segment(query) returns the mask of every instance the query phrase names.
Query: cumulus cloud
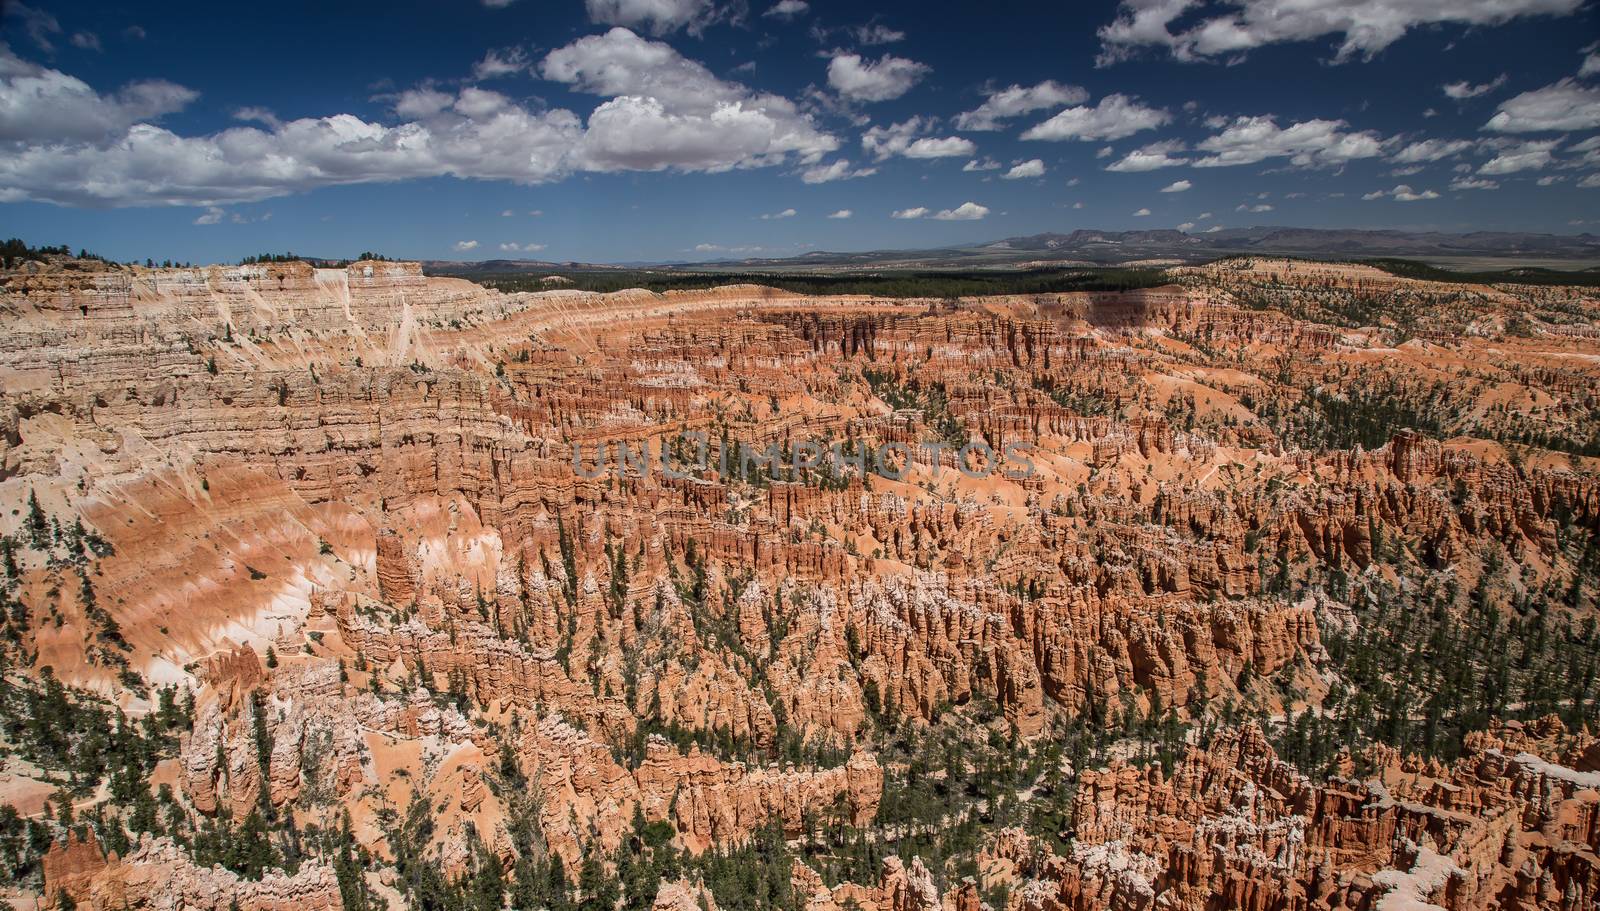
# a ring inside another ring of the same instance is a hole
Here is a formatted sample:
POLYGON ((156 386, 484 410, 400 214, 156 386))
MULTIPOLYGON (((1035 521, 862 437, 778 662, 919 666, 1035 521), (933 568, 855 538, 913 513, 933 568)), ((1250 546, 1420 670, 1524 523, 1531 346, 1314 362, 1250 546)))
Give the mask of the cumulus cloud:
POLYGON ((826 218, 838 220, 849 219, 854 215, 851 209, 840 209, 828 215, 826 218))
POLYGON ((762 16, 787 20, 792 20, 806 13, 809 9, 809 4, 803 0, 781 0, 766 11, 762 16))
POLYGON ((1160 190, 1163 193, 1175 193, 1184 192, 1192 188, 1192 182, 1185 179, 1175 181, 1160 190))
POLYGON ((1278 127, 1273 116, 1243 116, 1235 119, 1221 131, 1198 144, 1197 149, 1210 154, 1193 162, 1196 167, 1217 167, 1253 164, 1270 158, 1287 157, 1296 167, 1315 167, 1338 166, 1356 159, 1375 157, 1382 153, 1385 141, 1372 132, 1347 132, 1345 121, 1319 119, 1296 123, 1287 128, 1278 127))
POLYGON ((897 219, 917 219, 925 216, 928 212, 927 207, 913 207, 895 211, 891 213, 891 217, 897 219))
POLYGON ((1011 180, 1042 177, 1047 169, 1041 159, 1032 159, 1015 165, 1002 175, 1002 179, 1011 180))
POLYGON ((1499 132, 1541 132, 1589 130, 1600 127, 1600 88, 1585 87, 1569 77, 1540 89, 1520 94, 1500 104, 1496 113, 1482 129, 1499 132))
POLYGON ((804 169, 801 173, 802 181, 808 184, 818 184, 870 176, 877 173, 877 169, 872 167, 851 168, 850 159, 837 159, 827 164, 818 164, 804 169))
POLYGON ((1406 202, 1430 200, 1439 198, 1439 194, 1432 190, 1414 191, 1409 185, 1399 184, 1391 190, 1377 190, 1363 195, 1362 199, 1368 201, 1388 197, 1396 201, 1406 202))
POLYGON ((1464 100, 1480 96, 1499 88, 1507 82, 1507 75, 1503 73, 1493 80, 1480 84, 1472 84, 1464 80, 1443 85, 1442 90, 1445 95, 1454 100, 1464 100))
POLYGON ((479 245, 478 240, 462 240, 456 242, 453 246, 454 250, 458 252, 467 252, 476 249, 479 245))
POLYGON ((107 140, 121 134, 133 125, 182 110, 200 96, 197 91, 162 80, 133 81, 111 95, 101 95, 80 79, 18 58, 0 44, 0 142, 17 141, 36 143, 107 140))
POLYGON ((99 36, 91 32, 75 32, 69 40, 72 45, 80 49, 98 52, 103 50, 99 36))
POLYGON ((1433 162, 1458 155, 1475 147, 1476 143, 1469 140, 1456 140, 1429 139, 1410 143, 1392 156, 1392 160, 1403 163, 1433 162))
POLYGON ((1004 89, 989 93, 985 101, 975 109, 958 115, 954 124, 958 129, 968 131, 992 131, 1002 129, 1003 121, 1040 110, 1052 109, 1071 104, 1080 104, 1088 99, 1088 93, 1080 87, 1045 81, 1033 86, 1026 87, 1014 84, 1004 89))
POLYGON ((797 210, 791 207, 775 213, 764 213, 759 217, 763 220, 777 220, 791 218, 797 214, 797 210))
POLYGON ((890 126, 869 128, 863 135, 861 140, 863 149, 880 161, 895 155, 916 159, 928 159, 971 156, 977 148, 972 141, 961 137, 934 137, 922 135, 933 128, 934 122, 914 115, 907 120, 890 126))
POLYGON ((876 61, 868 61, 858 54, 841 52, 833 55, 828 66, 828 84, 848 100, 860 102, 879 102, 895 99, 905 94, 932 71, 927 65, 904 58, 886 55, 876 61))
POLYGON ((1143 130, 1156 128, 1170 122, 1170 115, 1163 110, 1146 106, 1126 95, 1114 94, 1105 97, 1096 105, 1070 107, 1024 132, 1020 138, 1027 140, 1113 140, 1123 138, 1143 130))
POLYGON ((1131 213, 1135 217, 1142 217, 1149 216, 1152 212, 1147 208, 1141 208, 1131 213))
POLYGON ((982 171, 995 170, 1004 166, 1001 163, 989 157, 985 157, 981 159, 974 159, 967 162, 963 167, 963 172, 978 172, 982 171))
POLYGON ((1201 0, 1122 0, 1116 20, 1099 30, 1103 50, 1097 62, 1104 66, 1128 58, 1142 48, 1164 49, 1177 60, 1189 62, 1228 58, 1267 44, 1313 40, 1334 34, 1342 37, 1334 59, 1342 63, 1359 54, 1369 59, 1416 27, 1435 24, 1498 25, 1525 15, 1567 15, 1579 10, 1584 0, 1362 0, 1224 0, 1220 5, 1233 8, 1220 15, 1209 15, 1175 33, 1169 27, 1183 16, 1203 7, 1201 0))
POLYGON ((821 131, 790 100, 718 78, 698 62, 686 59, 665 43, 647 40, 622 27, 584 38, 548 54, 539 68, 545 78, 571 85, 575 90, 611 97, 591 114, 578 156, 589 170, 657 170, 665 168, 716 171, 781 163, 792 154, 809 163, 839 146, 835 138, 821 131))
POLYGON ((980 220, 986 217, 990 211, 987 207, 973 202, 968 201, 952 209, 941 210, 930 217, 936 220, 948 221, 969 220, 980 220))
POLYGON ((1185 147, 1182 142, 1170 140, 1150 144, 1128 153, 1121 159, 1106 167, 1108 171, 1129 173, 1142 172, 1186 164, 1186 159, 1174 157, 1172 153, 1184 151, 1185 147))
POLYGON ((590 20, 598 24, 616 25, 631 28, 647 27, 652 34, 659 36, 683 29, 694 35, 725 15, 712 0, 584 0, 590 20))
POLYGON ((1275 207, 1270 204, 1241 204, 1237 206, 1235 211, 1241 212, 1258 213, 1263 213, 1273 211, 1275 207))
POLYGON ((205 212, 193 220, 193 224, 198 225, 215 225, 221 223, 226 214, 225 210, 219 207, 212 206, 207 208, 205 212))
POLYGON ((1575 185, 1581 188, 1600 188, 1600 173, 1587 175, 1575 185))
POLYGON ((528 70, 531 64, 525 51, 520 48, 514 47, 500 50, 491 49, 474 65, 473 76, 474 80, 482 80, 507 77, 528 70))
POLYGON ((1453 190, 1493 190, 1498 188, 1499 184, 1494 181, 1480 178, 1458 177, 1450 183, 1449 188, 1453 190))
POLYGON ((1496 156, 1477 169, 1480 175, 1503 175, 1528 170, 1541 170, 1553 161, 1553 152, 1558 145, 1558 141, 1530 141, 1503 147, 1496 156))
POLYGON ((571 110, 535 110, 496 92, 470 85, 452 93, 425 86, 390 97, 398 123, 372 122, 348 113, 280 122, 256 109, 245 115, 266 127, 240 126, 207 135, 183 136, 154 123, 159 117, 181 110, 198 96, 193 90, 160 80, 136 82, 104 95, 71 75, 24 61, 0 47, 0 202, 32 200, 84 206, 213 205, 257 200, 321 187, 441 176, 537 183, 560 179, 578 171, 659 170, 714 171, 795 163, 811 166, 839 144, 787 99, 723 80, 668 47, 619 28, 552 51, 539 66, 542 74, 579 92, 608 96, 589 116, 587 125, 571 110))

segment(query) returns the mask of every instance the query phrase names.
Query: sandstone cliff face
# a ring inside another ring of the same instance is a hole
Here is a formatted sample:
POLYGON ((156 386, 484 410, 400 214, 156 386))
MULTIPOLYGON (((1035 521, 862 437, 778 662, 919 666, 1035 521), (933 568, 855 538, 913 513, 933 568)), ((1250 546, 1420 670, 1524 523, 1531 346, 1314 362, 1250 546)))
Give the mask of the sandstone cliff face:
MULTIPOLYGON (((884 773, 868 746, 880 732, 996 709, 995 737, 1049 738, 1067 724, 1202 718, 1224 702, 1250 702, 1267 717, 1330 686, 1326 635, 1353 622, 1323 583, 1335 573, 1377 586, 1395 547, 1470 586, 1494 552, 1517 562, 1516 590, 1535 593, 1579 573, 1579 536, 1600 528, 1600 479, 1581 458, 1507 459, 1498 445, 1394 429, 1378 446, 1317 446, 1286 417, 1310 392, 1350 396, 1379 376, 1422 396, 1421 372, 1448 373, 1462 395, 1514 395, 1508 407, 1458 408, 1463 429, 1504 430, 1515 405, 1559 428, 1584 426, 1595 376, 1580 338, 1453 340, 1451 349, 1393 345, 1381 334, 1234 303, 1226 276, 1144 291, 939 302, 800 296, 747 285, 691 292, 502 294, 391 262, 328 270, 297 263, 151 271, 83 263, 0 275, 0 499, 30 620, 18 639, 35 664, 144 712, 124 673, 196 692, 196 715, 178 754, 177 801, 201 817, 263 808, 331 830, 349 809, 355 840, 381 863, 390 860, 385 815, 419 798, 440 809, 429 849, 451 875, 470 869, 472 839, 512 863, 506 760, 539 791, 538 839, 573 872, 591 846, 615 850, 635 819, 670 823, 674 845, 694 854, 739 844, 771 821, 800 841, 810 819, 833 811, 870 828, 884 798, 884 773), (737 454, 812 440, 948 445, 912 453, 910 477, 740 472, 737 454), (625 468, 618 455, 684 432, 704 434, 709 464, 686 478, 625 468), (954 442, 1030 445, 1032 474, 966 477, 954 442), (25 505, 33 494, 53 527, 81 523, 107 545, 93 559, 32 543, 25 505), (103 648, 84 584, 120 630, 127 650, 103 648)), ((988 853, 1027 879, 1010 900, 1030 908, 1358 908, 1408 889, 1451 909, 1593 901, 1593 739, 1511 727, 1481 734, 1460 763, 1371 781, 1310 781, 1273 756, 1262 733, 1245 726, 1167 770, 1121 766, 1081 773, 1070 855, 1046 856, 1017 832, 996 837, 988 853)), ((153 884, 166 874, 193 886, 187 906, 208 907, 231 873, 183 869, 179 849, 158 839, 102 867, 83 843, 61 848, 50 876, 103 906, 165 907, 153 884)), ((884 866, 879 884, 827 886, 796 868, 809 907, 976 911, 979 890, 909 857, 884 866)), ((255 907, 321 902, 326 870, 249 885, 255 907)), ((663 886, 663 908, 701 902, 698 885, 663 886)))
POLYGON ((1600 779, 1526 752, 1511 758, 1495 747, 1472 751, 1450 767, 1423 770, 1397 760, 1368 781, 1335 779, 1318 786, 1277 758, 1256 726, 1226 732, 1207 750, 1192 748, 1168 777, 1161 769, 1120 766, 1083 773, 1075 805, 1076 842, 1069 857, 1058 857, 1018 831, 1001 836, 992 855, 1026 879, 1015 900, 1019 907, 1047 909, 1097 907, 1208 908, 1218 903, 1248 909, 1295 907, 1322 909, 1431 906, 1457 911, 1506 907, 1549 909, 1587 907, 1600 885, 1600 866, 1593 863, 1600 779))
POLYGON ((80 907, 97 911, 177 911, 184 909, 227 911, 234 907, 276 911, 330 911, 343 907, 333 872, 327 867, 305 867, 293 875, 270 870, 258 881, 247 880, 219 867, 199 868, 173 841, 146 837, 125 858, 105 857, 94 842, 74 842, 53 847, 46 860, 44 893, 54 900, 64 892, 80 907))

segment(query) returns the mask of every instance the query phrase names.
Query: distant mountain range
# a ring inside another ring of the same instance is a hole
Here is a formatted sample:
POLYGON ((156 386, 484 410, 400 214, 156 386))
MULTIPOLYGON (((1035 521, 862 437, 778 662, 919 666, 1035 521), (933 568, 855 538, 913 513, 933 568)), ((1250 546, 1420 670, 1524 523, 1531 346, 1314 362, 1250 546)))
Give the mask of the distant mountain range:
POLYGON ((883 250, 848 253, 814 252, 787 258, 751 258, 711 262, 601 265, 518 260, 430 261, 423 265, 438 274, 481 272, 551 272, 576 270, 654 268, 695 271, 850 272, 863 270, 1024 268, 1074 264, 1111 265, 1160 261, 1194 263, 1237 254, 1284 255, 1325 259, 1409 258, 1444 266, 1486 268, 1544 265, 1570 269, 1600 265, 1600 237, 1592 234, 1562 235, 1509 232, 1451 233, 1279 227, 1254 227, 1188 233, 1171 229, 1132 231, 1079 230, 1008 238, 976 245, 918 250, 883 250))

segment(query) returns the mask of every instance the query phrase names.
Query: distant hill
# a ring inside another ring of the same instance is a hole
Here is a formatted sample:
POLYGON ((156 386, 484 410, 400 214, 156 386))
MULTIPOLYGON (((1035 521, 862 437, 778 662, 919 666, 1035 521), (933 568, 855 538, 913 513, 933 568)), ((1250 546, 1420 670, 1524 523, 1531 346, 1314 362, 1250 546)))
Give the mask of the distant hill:
POLYGON ((1172 229, 1121 231, 1081 229, 1066 233, 1045 233, 1004 239, 975 245, 924 250, 899 250, 852 253, 813 252, 787 259, 753 259, 694 264, 696 268, 823 269, 902 268, 914 269, 1008 267, 1075 263, 1108 265, 1153 260, 1198 262, 1235 254, 1283 255, 1333 259, 1408 257, 1441 264, 1463 265, 1473 263, 1511 267, 1519 262, 1570 263, 1569 269, 1600 264, 1600 237, 1592 234, 1562 235, 1509 232, 1476 232, 1463 234, 1374 230, 1255 227, 1188 233, 1172 229))
POLYGON ((1280 227, 1253 227, 1189 233, 1172 229, 1117 231, 1087 229, 1007 238, 975 245, 927 249, 838 252, 815 251, 787 258, 751 258, 703 262, 627 263, 604 264, 504 259, 476 261, 429 260, 422 263, 429 274, 460 275, 639 270, 814 273, 1041 268, 1069 265, 1105 265, 1203 262, 1234 254, 1279 255, 1321 259, 1405 258, 1458 269, 1481 270, 1538 267, 1572 270, 1600 267, 1600 237, 1592 234, 1562 235, 1509 232, 1450 233, 1280 227))

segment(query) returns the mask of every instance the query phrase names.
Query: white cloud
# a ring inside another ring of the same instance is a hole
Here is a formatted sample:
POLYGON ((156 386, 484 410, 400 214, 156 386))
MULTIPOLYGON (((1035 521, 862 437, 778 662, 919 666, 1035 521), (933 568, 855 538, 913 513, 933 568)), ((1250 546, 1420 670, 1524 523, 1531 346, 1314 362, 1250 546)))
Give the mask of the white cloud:
POLYGON ((975 159, 968 161, 962 170, 965 172, 975 172, 993 170, 1003 167, 1000 162, 996 161, 993 158, 985 157, 981 159, 975 159))
POLYGON ((504 209, 500 214, 501 217, 514 217, 515 213, 512 209, 504 209))
POLYGON ((1393 161, 1405 163, 1433 162, 1457 155, 1474 148, 1476 143, 1469 140, 1454 140, 1429 139, 1410 143, 1391 157, 1393 161))
POLYGON ((1002 129, 1002 121, 1040 110, 1051 109, 1070 104, 1080 104, 1088 99, 1088 93, 1080 87, 1046 81, 1030 87, 1015 85, 991 93, 978 108, 958 115, 955 122, 957 129, 969 131, 990 131, 1002 129))
POLYGON ((950 221, 963 220, 980 220, 986 217, 990 211, 987 207, 968 201, 952 209, 941 210, 930 217, 936 220, 950 221))
POLYGON ((863 135, 861 141, 864 150, 879 161, 894 155, 917 159, 971 156, 977 148, 972 141, 961 137, 929 137, 920 135, 933 127, 933 121, 914 116, 905 121, 886 127, 871 127, 863 135))
POLYGON ((1399 184, 1391 190, 1377 190, 1363 195, 1361 199, 1370 201, 1388 196, 1396 201, 1406 202, 1430 200, 1439 198, 1439 194, 1432 190, 1414 191, 1409 185, 1399 184))
POLYGON ((1131 213, 1135 217, 1142 217, 1149 216, 1152 212, 1147 208, 1141 208, 1131 213))
POLYGON ((1536 185, 1543 187, 1551 186, 1557 183, 1563 182, 1566 178, 1561 176, 1553 175, 1547 175, 1537 179, 1536 185))
POLYGON ((498 246, 502 251, 509 252, 518 252, 518 251, 531 253, 541 251, 546 249, 547 244, 530 242, 519 246, 517 243, 503 243, 498 246))
POLYGON ((455 243, 452 247, 458 252, 468 252, 478 247, 480 243, 476 240, 462 240, 455 243))
POLYGON ((1217 167, 1253 164, 1273 157, 1288 157, 1293 165, 1300 167, 1338 166, 1355 159, 1375 157, 1382 153, 1384 142, 1373 132, 1345 132, 1345 121, 1320 119, 1296 123, 1287 128, 1279 128, 1272 116, 1239 116, 1223 130, 1198 144, 1197 149, 1211 154, 1194 162, 1195 167, 1217 167))
POLYGON ((1600 128, 1600 89, 1581 86, 1569 77, 1540 89, 1520 94, 1500 104, 1497 112, 1482 129, 1500 132, 1576 131, 1600 128))
POLYGON ((1247 204, 1242 204, 1237 206, 1235 211, 1241 212, 1262 213, 1273 211, 1275 207, 1270 204, 1257 204, 1253 205, 1247 204))
POLYGON ((1493 158, 1477 169, 1480 175, 1503 175, 1528 170, 1541 170, 1553 161, 1552 153, 1559 144, 1556 140, 1548 141, 1531 141, 1505 147, 1493 158))
POLYGON ((827 218, 839 220, 852 218, 853 214, 852 210, 848 209, 840 209, 827 216, 827 218))
POLYGON ((76 32, 69 39, 71 44, 80 49, 98 52, 103 50, 99 37, 93 32, 76 32))
POLYGON ((1175 34, 1168 26, 1202 5, 1199 0, 1123 0, 1116 20, 1099 30, 1103 50, 1097 62, 1103 65, 1126 59, 1142 47, 1165 48, 1177 60, 1189 62, 1228 57, 1268 44, 1311 40, 1331 35, 1343 36, 1334 60, 1343 62, 1358 54, 1368 58, 1387 47, 1415 27, 1434 24, 1497 25, 1525 15, 1575 13, 1584 0, 1308 0, 1223 0, 1222 6, 1234 8, 1223 14, 1205 17, 1175 34))
POLYGON ((205 213, 195 218, 192 224, 199 225, 215 225, 221 223, 226 213, 221 207, 208 207, 205 213))
POLYGON ((975 152, 976 147, 971 141, 961 137, 946 137, 942 138, 924 137, 911 142, 901 153, 904 157, 916 159, 926 159, 969 156, 975 152))
POLYGON ((495 9, 499 9, 506 8, 513 4, 517 0, 482 0, 483 5, 488 8, 495 9))
POLYGON ((907 36, 902 32, 877 23, 857 27, 851 30, 858 44, 869 46, 873 46, 901 42, 907 36))
POLYGON ((636 28, 647 24, 652 34, 660 36, 682 28, 696 35, 705 27, 720 18, 722 13, 712 0, 584 0, 590 20, 596 23, 636 28))
POLYGON ((1041 159, 1033 159, 1015 165, 1002 175, 1002 179, 1011 180, 1042 177, 1047 169, 1041 159))
POLYGON ((1203 233, 1215 233, 1225 229, 1223 225, 1217 224, 1219 225, 1214 225, 1206 229, 1203 233))
POLYGON ((583 92, 614 96, 598 105, 586 125, 571 110, 535 110, 496 92, 469 85, 453 93, 431 88, 411 89, 391 98, 398 123, 371 122, 348 113, 286 122, 263 121, 267 129, 239 126, 208 135, 182 136, 149 122, 193 102, 196 92, 164 81, 137 82, 105 96, 70 75, 21 60, 0 48, 0 144, 0 201, 38 200, 70 205, 222 205, 330 186, 445 176, 541 183, 582 171, 653 170, 710 171, 816 162, 839 144, 786 99, 722 80, 662 43, 647 41, 622 28, 550 52, 540 68, 547 77, 583 92))
POLYGON ((891 217, 897 219, 917 219, 925 216, 928 212, 927 207, 914 207, 895 211, 891 213, 891 217))
POLYGON ((1499 184, 1491 180, 1467 177, 1457 177, 1450 182, 1449 188, 1453 190, 1493 190, 1498 188, 1499 184))
POLYGON ((1177 230, 1185 232, 1192 230, 1196 225, 1192 222, 1185 222, 1177 225, 1177 230))
POLYGON ((20 2, 12 2, 0 8, 0 27, 3 27, 5 19, 17 20, 32 42, 45 52, 54 51, 53 37, 60 34, 62 30, 58 21, 54 16, 47 12, 20 2))
POLYGON ((282 121, 269 109, 257 106, 252 106, 237 109, 233 115, 234 119, 244 122, 258 122, 274 130, 282 127, 282 121))
POLYGON ((576 155, 584 169, 601 171, 678 169, 688 171, 714 171, 779 164, 792 154, 809 164, 838 147, 837 139, 821 131, 787 98, 753 91, 740 84, 717 78, 699 63, 683 57, 665 43, 646 40, 621 27, 603 34, 588 36, 547 54, 539 70, 547 79, 572 85, 578 91, 615 97, 595 108, 576 155))
POLYGON ((808 184, 818 184, 836 181, 870 176, 878 172, 874 167, 850 168, 850 159, 838 159, 826 165, 818 164, 805 169, 801 173, 802 181, 808 184))
POLYGON ((1465 100, 1483 95, 1501 87, 1507 80, 1507 75, 1503 73, 1494 79, 1488 82, 1480 84, 1472 84, 1464 80, 1444 85, 1441 89, 1447 97, 1456 100, 1465 100))
POLYGON ((520 46, 499 50, 492 49, 486 52, 485 56, 473 66, 473 79, 481 80, 500 78, 529 70, 531 63, 525 51, 520 46))
POLYGON ((791 218, 798 214, 795 208, 787 208, 777 213, 764 213, 759 217, 763 220, 777 220, 791 218))
POLYGON ((23 61, 0 43, 0 141, 54 142, 106 140, 120 135, 134 125, 180 111, 200 96, 198 92, 163 80, 132 81, 112 95, 102 96, 81 80, 61 72, 23 61))
POLYGON ((1576 185, 1581 188, 1600 188, 1600 173, 1597 173, 1588 175, 1579 181, 1576 185))
POLYGON ((1600 50, 1595 50, 1592 45, 1581 64, 1577 75, 1581 78, 1585 78, 1593 75, 1600 74, 1600 50))
POLYGON ((1077 106, 1065 109, 1047 120, 1025 131, 1020 138, 1027 140, 1113 140, 1123 138, 1143 130, 1156 128, 1170 121, 1170 115, 1163 110, 1142 105, 1132 98, 1121 94, 1105 96, 1096 106, 1077 106))
POLYGON ((1153 143, 1128 153, 1121 159, 1106 167, 1108 171, 1129 173, 1142 172, 1186 164, 1187 159, 1172 157, 1171 153, 1184 151, 1185 147, 1182 142, 1171 140, 1153 143))
POLYGON ((1192 188, 1192 182, 1188 180, 1178 180, 1161 189, 1161 193, 1175 193, 1184 192, 1192 188))
POLYGON ((788 20, 792 20, 806 13, 809 9, 809 4, 803 0, 781 0, 766 11, 762 16, 788 20))
POLYGON ((1197 221, 1201 221, 1209 219, 1213 217, 1213 214, 1210 212, 1201 212, 1196 218, 1197 221))
POLYGON ((839 52, 831 58, 828 68, 828 83, 845 98, 859 102, 879 102, 895 99, 905 94, 932 71, 927 65, 904 58, 886 55, 876 61, 867 61, 860 54, 839 52))

